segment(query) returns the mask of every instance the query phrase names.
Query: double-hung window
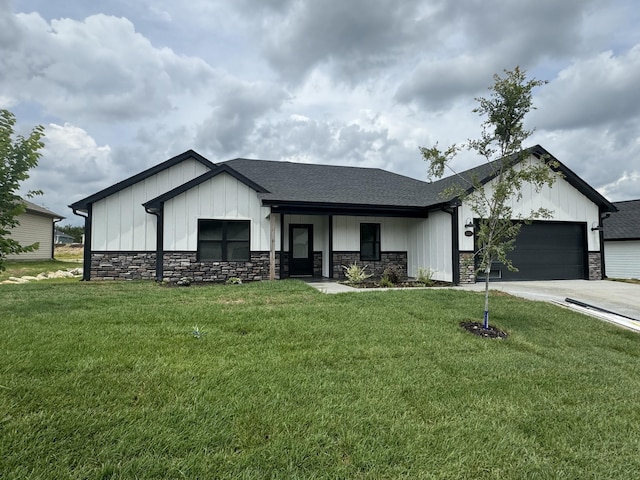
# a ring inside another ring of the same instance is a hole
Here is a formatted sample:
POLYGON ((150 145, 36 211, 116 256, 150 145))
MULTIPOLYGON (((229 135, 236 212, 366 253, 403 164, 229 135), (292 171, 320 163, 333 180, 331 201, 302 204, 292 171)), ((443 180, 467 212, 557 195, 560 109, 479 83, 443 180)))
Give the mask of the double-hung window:
POLYGON ((360 257, 361 261, 380 261, 380 223, 360 223, 360 257))
POLYGON ((250 221, 226 220, 214 220, 200 219, 198 223, 198 261, 248 261, 250 256, 250 221))

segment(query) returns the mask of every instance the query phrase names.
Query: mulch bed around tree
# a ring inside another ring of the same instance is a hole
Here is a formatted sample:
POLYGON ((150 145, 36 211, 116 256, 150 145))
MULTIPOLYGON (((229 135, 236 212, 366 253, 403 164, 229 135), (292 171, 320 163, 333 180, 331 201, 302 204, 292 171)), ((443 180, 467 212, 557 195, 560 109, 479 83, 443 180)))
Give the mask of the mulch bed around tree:
POLYGON ((468 332, 478 336, 486 338, 499 339, 507 339, 507 333, 491 325, 486 329, 484 327, 482 323, 475 322, 469 321, 464 321, 460 323, 460 326, 468 332))

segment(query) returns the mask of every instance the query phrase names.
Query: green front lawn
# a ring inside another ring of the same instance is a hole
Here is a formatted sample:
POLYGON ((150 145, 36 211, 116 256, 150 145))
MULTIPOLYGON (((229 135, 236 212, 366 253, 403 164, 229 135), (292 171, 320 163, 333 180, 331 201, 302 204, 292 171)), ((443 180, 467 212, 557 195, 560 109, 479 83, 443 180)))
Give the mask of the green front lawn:
POLYGON ((487 340, 465 333, 457 323, 481 317, 483 296, 477 293, 436 289, 324 295, 298 281, 266 282, 246 285, 169 288, 149 283, 48 282, 0 286, 0 478, 481 478, 634 478, 640 470, 640 336, 552 305, 495 295, 492 299, 493 322, 511 335, 507 340, 487 340), (194 325, 204 334, 195 338, 194 325))

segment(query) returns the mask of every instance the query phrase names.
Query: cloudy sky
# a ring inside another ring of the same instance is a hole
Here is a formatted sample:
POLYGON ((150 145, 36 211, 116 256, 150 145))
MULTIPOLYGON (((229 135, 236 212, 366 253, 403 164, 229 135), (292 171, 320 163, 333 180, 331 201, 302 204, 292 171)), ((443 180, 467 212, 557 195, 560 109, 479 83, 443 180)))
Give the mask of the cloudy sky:
MULTIPOLYGON (((479 136, 481 119, 472 112, 475 97, 488 96, 493 74, 520 65, 530 76, 550 82, 536 91, 528 125, 537 129, 527 146, 539 143, 611 201, 640 198, 640 11, 635 0, 299 0, 135 0, 0 0, 0 107, 14 111, 22 134, 38 123, 46 127, 46 145, 42 159, 24 187, 42 189, 46 193, 35 201, 69 218, 63 224, 81 222, 66 205, 191 148, 215 162, 238 157, 375 167, 426 180, 426 166, 417 147, 460 143, 479 136)), ((456 159, 456 169, 473 167, 483 160, 466 151, 456 159)))

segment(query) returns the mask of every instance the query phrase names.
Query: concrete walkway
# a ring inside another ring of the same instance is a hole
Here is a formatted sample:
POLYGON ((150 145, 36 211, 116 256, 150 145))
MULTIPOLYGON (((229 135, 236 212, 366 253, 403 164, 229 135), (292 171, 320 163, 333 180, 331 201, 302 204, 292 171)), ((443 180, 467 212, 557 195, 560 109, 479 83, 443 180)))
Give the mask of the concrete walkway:
MULTIPOLYGON (((556 280, 552 281, 494 282, 490 283, 490 289, 504 292, 512 295, 531 300, 551 302, 625 327, 640 332, 640 285, 603 280, 599 281, 575 280, 556 280), (609 311, 609 313, 568 302, 567 298, 609 311)), ((351 292, 365 292, 385 290, 390 289, 358 289, 327 279, 314 280, 308 283, 323 293, 331 294, 351 292)), ((484 291, 484 283, 448 287, 455 289, 480 292, 484 291)))

